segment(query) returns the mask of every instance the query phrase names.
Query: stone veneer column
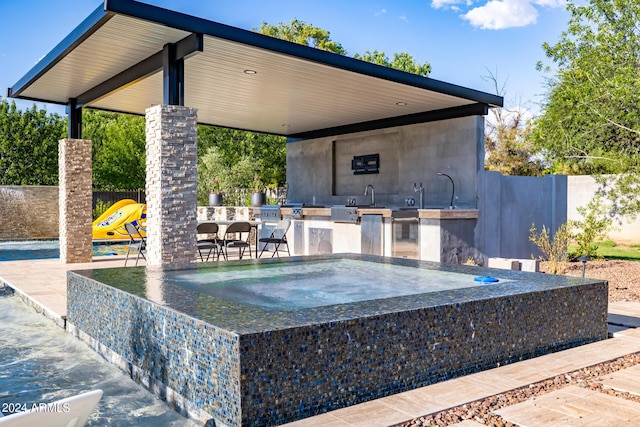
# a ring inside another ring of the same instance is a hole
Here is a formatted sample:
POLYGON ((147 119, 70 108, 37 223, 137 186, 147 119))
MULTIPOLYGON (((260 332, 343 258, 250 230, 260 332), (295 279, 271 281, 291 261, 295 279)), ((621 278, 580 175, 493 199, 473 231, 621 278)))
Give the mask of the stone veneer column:
POLYGON ((147 266, 165 269, 175 269, 188 267, 195 262, 197 253, 196 241, 197 211, 197 109, 172 105, 158 105, 146 109, 146 190, 147 212, 147 266))
POLYGON ((64 139, 59 142, 59 225, 60 259, 63 263, 92 262, 92 144, 91 140, 71 139, 64 139))

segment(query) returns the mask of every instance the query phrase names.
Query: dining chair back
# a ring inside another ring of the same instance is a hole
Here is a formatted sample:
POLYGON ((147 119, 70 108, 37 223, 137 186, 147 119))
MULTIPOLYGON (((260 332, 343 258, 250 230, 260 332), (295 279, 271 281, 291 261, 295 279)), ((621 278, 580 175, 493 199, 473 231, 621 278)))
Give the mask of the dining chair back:
POLYGON ((206 260, 207 262, 213 253, 215 259, 219 259, 221 249, 221 245, 218 236, 219 227, 217 223, 211 222, 205 222, 197 225, 197 235, 207 235, 206 238, 197 240, 197 245, 198 251, 201 261, 206 261, 202 252, 207 252, 206 260))
POLYGON ((251 258, 252 254, 250 241, 251 231, 251 226, 249 222, 240 221, 229 224, 225 231, 223 242, 225 259, 228 259, 228 248, 237 248, 239 259, 242 259, 247 247, 249 250, 249 257, 251 258))

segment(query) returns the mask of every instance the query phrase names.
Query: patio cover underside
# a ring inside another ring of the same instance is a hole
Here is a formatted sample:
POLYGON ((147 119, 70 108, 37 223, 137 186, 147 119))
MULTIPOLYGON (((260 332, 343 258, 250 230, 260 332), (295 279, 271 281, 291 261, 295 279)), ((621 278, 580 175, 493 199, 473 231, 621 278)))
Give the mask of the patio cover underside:
POLYGON ((69 105, 73 99, 77 106, 142 115, 149 106, 163 103, 166 80, 163 71, 163 46, 176 42, 184 51, 184 105, 198 109, 199 123, 301 138, 338 134, 471 115, 485 115, 488 107, 503 105, 501 97, 380 66, 268 37, 259 34, 129 0, 108 0, 102 5, 7 92, 12 97, 69 105))

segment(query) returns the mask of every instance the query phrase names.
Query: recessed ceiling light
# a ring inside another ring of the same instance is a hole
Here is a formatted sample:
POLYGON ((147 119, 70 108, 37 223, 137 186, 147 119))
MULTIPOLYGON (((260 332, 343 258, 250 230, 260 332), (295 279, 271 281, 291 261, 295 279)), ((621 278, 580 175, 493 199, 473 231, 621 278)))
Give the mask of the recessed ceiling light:
POLYGON ((257 74, 257 71, 249 69, 245 69, 244 72, 245 74, 249 74, 252 75, 257 74))
POLYGON ((396 105, 399 106, 406 106, 407 104, 408 103, 401 101, 396 102, 396 105))

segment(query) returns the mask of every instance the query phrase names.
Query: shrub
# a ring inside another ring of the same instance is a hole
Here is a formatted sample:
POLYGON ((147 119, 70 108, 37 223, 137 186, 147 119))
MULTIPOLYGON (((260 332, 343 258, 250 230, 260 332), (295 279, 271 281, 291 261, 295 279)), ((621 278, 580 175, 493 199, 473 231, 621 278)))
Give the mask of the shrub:
POLYGON ((100 199, 97 199, 96 203, 96 207, 92 210, 93 219, 94 221, 98 218, 105 212, 113 205, 113 202, 105 202, 100 199))
POLYGON ((255 174, 262 169, 262 164, 260 160, 256 160, 246 156, 241 156, 234 164, 228 164, 221 150, 214 146, 208 148, 206 152, 198 159, 198 204, 203 205, 208 204, 208 197, 210 190, 214 187, 225 196, 225 205, 232 206, 250 206, 250 199, 251 195, 246 196, 246 192, 237 189, 249 189, 253 187, 255 174), (218 181, 216 184, 214 180, 218 181))
POLYGON ((570 228, 568 224, 564 222, 556 231, 552 236, 550 230, 543 225, 539 233, 534 224, 531 225, 529 240, 535 244, 543 255, 540 257, 540 261, 549 261, 549 272, 552 274, 564 274, 568 267, 569 261, 568 244, 571 238, 570 228))
POLYGON ((602 204, 602 193, 599 192, 592 198, 586 206, 577 208, 578 213, 582 216, 582 221, 573 221, 572 224, 576 231, 573 238, 577 246, 576 256, 587 256, 591 258, 597 257, 598 246, 595 242, 602 241, 613 228, 612 218, 610 217, 608 209, 602 204))

